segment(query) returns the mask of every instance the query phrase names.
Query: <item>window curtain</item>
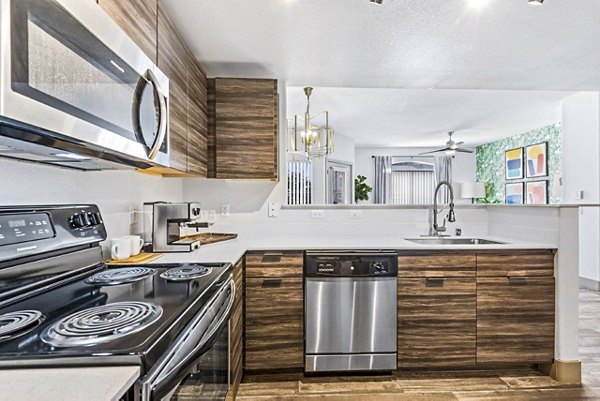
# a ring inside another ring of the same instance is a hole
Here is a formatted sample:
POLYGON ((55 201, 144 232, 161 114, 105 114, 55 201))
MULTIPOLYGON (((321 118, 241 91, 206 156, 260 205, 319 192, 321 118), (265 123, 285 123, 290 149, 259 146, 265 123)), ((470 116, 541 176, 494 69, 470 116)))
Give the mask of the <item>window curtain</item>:
POLYGON ((374 204, 389 204, 391 195, 391 184, 392 162, 392 157, 388 156, 374 156, 375 164, 374 198, 374 204))
MULTIPOLYGON (((440 182, 445 181, 452 183, 452 156, 436 156, 435 159, 434 169, 435 175, 435 185, 437 186, 440 182)), ((450 203, 450 194, 447 186, 440 189, 438 196, 438 202, 445 203, 450 203)))

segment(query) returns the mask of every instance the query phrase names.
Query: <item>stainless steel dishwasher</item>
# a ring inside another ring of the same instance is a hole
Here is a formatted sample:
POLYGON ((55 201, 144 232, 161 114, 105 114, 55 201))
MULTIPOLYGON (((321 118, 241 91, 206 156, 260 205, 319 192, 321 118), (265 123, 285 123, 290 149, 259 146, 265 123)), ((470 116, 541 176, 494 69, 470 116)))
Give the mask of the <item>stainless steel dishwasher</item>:
POLYGON ((305 372, 380 371, 396 370, 397 364, 397 253, 380 251, 354 251, 348 252, 312 251, 306 253, 304 270, 305 278, 305 372))

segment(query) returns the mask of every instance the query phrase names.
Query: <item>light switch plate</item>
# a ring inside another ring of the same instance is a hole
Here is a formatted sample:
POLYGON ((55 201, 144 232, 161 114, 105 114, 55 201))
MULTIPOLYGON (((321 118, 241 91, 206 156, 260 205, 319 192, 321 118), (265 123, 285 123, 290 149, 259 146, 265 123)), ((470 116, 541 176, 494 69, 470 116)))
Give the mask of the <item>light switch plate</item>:
POLYGON ((575 195, 575 199, 578 200, 583 200, 584 198, 584 191, 582 190, 578 190, 575 195))

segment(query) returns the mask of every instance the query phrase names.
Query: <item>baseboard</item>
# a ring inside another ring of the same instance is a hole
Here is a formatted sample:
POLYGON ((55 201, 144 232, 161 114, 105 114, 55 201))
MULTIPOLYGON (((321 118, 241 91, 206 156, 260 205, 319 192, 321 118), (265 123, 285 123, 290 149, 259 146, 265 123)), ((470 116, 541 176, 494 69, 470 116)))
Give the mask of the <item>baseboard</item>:
POLYGON ((580 288, 583 288, 595 291, 600 291, 600 281, 580 276, 579 279, 579 284, 580 288))
POLYGON ((581 384, 581 361, 567 361, 555 360, 553 364, 541 365, 539 367, 542 372, 548 375, 562 384, 572 384, 576 385, 581 384))

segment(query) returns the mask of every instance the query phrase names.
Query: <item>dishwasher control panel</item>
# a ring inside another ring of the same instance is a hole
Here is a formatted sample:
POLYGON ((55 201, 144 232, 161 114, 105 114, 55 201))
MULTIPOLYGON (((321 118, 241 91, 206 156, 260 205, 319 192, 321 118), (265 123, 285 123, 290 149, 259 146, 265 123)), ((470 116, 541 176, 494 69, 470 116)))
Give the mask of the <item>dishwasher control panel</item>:
POLYGON ((397 253, 384 251, 379 252, 307 252, 305 259, 305 267, 304 272, 306 277, 332 276, 337 277, 396 277, 398 269, 397 258, 397 253))

